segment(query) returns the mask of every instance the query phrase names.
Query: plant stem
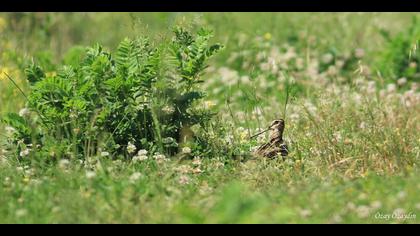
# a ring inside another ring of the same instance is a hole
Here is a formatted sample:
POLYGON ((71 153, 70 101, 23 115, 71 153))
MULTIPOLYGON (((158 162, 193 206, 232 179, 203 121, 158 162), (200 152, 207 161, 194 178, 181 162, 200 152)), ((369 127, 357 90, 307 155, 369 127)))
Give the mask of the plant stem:
POLYGON ((28 102, 29 101, 28 97, 26 95, 23 91, 10 76, 5 72, 4 73, 6 76, 14 85, 21 93, 25 98, 28 102))

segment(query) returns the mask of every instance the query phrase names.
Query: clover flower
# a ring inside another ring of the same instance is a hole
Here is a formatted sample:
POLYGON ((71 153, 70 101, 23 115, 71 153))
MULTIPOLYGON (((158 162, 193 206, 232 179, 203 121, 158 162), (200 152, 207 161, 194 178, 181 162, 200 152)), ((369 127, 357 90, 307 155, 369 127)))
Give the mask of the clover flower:
POLYGON ((108 152, 104 151, 103 152, 102 151, 100 155, 102 156, 100 157, 107 157, 111 154, 108 152))
POLYGON ((148 151, 144 149, 140 149, 142 150, 139 150, 137 155, 140 156, 144 156, 148 154, 148 151))
POLYGON ((69 166, 70 162, 70 161, 66 159, 61 159, 63 160, 60 160, 58 164, 61 169, 65 169, 69 166))
POLYGON ((190 183, 190 178, 188 176, 184 175, 183 175, 181 176, 180 177, 178 182, 180 183, 178 184, 185 185, 190 183))
POLYGON ((191 152, 192 152, 190 147, 186 147, 182 148, 182 153, 185 154, 191 154, 191 152))
POLYGON ((155 153, 153 157, 156 161, 156 162, 161 163, 167 161, 168 161, 168 157, 167 159, 166 156, 162 154, 158 153, 155 153))
POLYGON ((133 183, 139 180, 142 176, 142 174, 138 172, 133 173, 129 178, 129 180, 132 184, 133 183))
POLYGON ((26 148, 20 152, 20 157, 25 157, 29 155, 31 150, 27 148, 26 148))
POLYGON ((137 156, 133 157, 132 161, 134 162, 138 162, 147 160, 148 158, 148 156, 146 155, 135 155, 137 156))
POLYGON ((405 85, 407 82, 407 78, 403 77, 399 79, 398 78, 397 83, 400 87, 401 86, 405 85))
POLYGON ((96 177, 96 172, 92 171, 87 171, 85 174, 86 178, 88 179, 92 179, 96 177))
POLYGON ((194 165, 198 166, 202 164, 201 160, 200 159, 200 158, 195 157, 192 163, 194 165))
POLYGON ((30 110, 28 108, 24 108, 19 111, 19 116, 24 117, 28 117, 30 113, 30 110))
POLYGON ((7 135, 12 135, 15 131, 16 133, 16 129, 10 126, 6 126, 5 129, 7 135))
POLYGON ((129 142, 127 146, 127 152, 130 154, 134 153, 136 150, 137 149, 135 145, 130 142, 129 142))
POLYGON ((165 114, 171 114, 175 112, 175 108, 172 106, 167 105, 163 107, 162 110, 165 114))

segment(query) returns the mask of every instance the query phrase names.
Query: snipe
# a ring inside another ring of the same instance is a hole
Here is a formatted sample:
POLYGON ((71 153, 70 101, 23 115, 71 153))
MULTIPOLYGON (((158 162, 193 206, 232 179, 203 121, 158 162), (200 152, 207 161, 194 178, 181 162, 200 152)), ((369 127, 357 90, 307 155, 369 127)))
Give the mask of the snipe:
POLYGON ((268 131, 270 131, 270 138, 268 142, 260 146, 253 154, 256 156, 262 157, 273 158, 275 157, 279 154, 283 157, 288 155, 288 148, 286 144, 283 139, 283 134, 285 126, 285 123, 283 119, 278 119, 280 120, 274 120, 271 124, 267 129, 260 132, 251 137, 252 138, 260 135, 268 131))

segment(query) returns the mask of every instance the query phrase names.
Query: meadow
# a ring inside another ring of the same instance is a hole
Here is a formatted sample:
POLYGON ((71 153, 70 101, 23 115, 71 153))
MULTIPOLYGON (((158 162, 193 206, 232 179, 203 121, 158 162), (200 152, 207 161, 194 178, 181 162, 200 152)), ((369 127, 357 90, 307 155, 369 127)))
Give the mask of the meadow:
POLYGON ((420 38, 420 16, 415 13, 0 13, 0 223, 381 223, 420 223, 420 179, 418 166, 420 162, 420 54, 418 46, 420 38), (250 138, 280 117, 285 120, 284 138, 289 148, 288 156, 271 159, 252 156, 253 151, 268 140, 268 134, 250 138))

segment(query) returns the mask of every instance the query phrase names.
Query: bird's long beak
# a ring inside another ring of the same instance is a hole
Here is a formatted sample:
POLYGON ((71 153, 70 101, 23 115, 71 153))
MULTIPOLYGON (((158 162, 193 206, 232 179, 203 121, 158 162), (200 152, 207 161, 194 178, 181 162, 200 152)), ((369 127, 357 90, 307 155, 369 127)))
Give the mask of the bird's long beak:
POLYGON ((253 135, 253 136, 250 137, 250 139, 252 139, 270 130, 272 128, 270 127, 268 128, 267 129, 262 131, 258 133, 253 135))

